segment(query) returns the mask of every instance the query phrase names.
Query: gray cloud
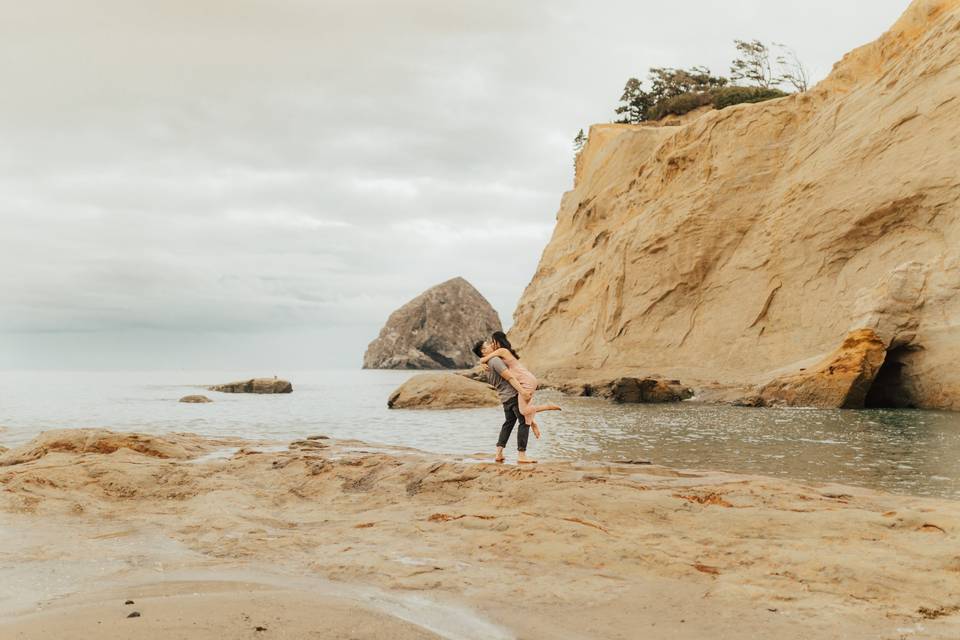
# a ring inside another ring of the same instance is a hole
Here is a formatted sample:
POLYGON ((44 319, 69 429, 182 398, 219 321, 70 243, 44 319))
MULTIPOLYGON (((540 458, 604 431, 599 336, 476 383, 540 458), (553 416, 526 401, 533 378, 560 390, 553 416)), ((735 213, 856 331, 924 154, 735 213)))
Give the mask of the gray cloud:
MULTIPOLYGON (((277 357, 298 365, 309 364, 294 342, 330 343, 335 362, 354 365, 389 311, 430 285, 463 274, 490 298, 506 322, 548 239, 559 197, 571 185, 571 139, 580 127, 608 120, 624 80, 655 65, 682 66, 702 63, 724 73, 732 54, 731 39, 758 37, 791 43, 820 78, 844 52, 879 35, 905 7, 905 0, 779 2, 740 0, 673 5, 649 1, 389 1, 227 0, 146 2, 73 0, 2 1, 4 19, 0 24, 0 143, 0 366, 83 366, 150 366, 158 362, 203 366, 228 362, 197 343, 221 344, 208 336, 244 334, 255 362, 278 340, 277 357)), ((238 345, 229 362, 243 363, 244 349, 238 345)))

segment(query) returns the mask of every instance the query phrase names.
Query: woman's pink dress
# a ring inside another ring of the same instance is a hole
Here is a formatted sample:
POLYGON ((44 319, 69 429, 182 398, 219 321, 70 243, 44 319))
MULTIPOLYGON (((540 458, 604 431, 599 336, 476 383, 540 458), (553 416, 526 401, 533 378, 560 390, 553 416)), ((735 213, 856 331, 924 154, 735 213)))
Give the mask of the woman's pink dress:
MULTIPOLYGON (((537 378, 525 367, 521 364, 519 360, 514 359, 512 363, 508 364, 508 368, 523 389, 530 394, 536 391, 538 384, 537 378)), ((531 394, 531 402, 527 402, 522 395, 518 395, 518 404, 520 411, 525 417, 537 413, 528 411, 533 407, 531 394)), ((527 420, 528 425, 530 420, 527 420)))

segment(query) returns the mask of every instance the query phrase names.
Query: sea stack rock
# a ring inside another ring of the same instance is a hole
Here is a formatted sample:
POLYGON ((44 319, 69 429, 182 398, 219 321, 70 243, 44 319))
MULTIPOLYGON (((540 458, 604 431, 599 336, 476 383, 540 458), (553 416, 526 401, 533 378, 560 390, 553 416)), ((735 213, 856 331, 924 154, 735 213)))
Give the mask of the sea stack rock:
POLYGON ((876 374, 862 402, 868 406, 904 406, 960 410, 960 198, 958 126, 960 122, 960 1, 915 0, 888 33, 842 57, 828 77, 807 91, 771 101, 707 111, 676 126, 594 125, 577 161, 575 187, 563 197, 552 237, 516 310, 510 336, 530 369, 553 383, 646 376, 656 372, 699 389, 711 385, 756 390, 773 381, 763 394, 772 401, 832 406, 860 405, 866 379, 876 374), (843 370, 811 372, 855 331, 872 328, 880 342, 865 341, 863 359, 843 360, 843 370), (886 353, 877 372, 878 346, 886 353))
POLYGON ((500 402, 495 391, 487 384, 470 379, 464 376, 451 373, 442 373, 438 374, 420 374, 412 377, 392 393, 388 400, 388 409, 447 409, 493 407, 499 406, 500 402))
POLYGON ((247 380, 228 383, 209 387, 209 390, 227 393, 275 394, 283 394, 292 393, 293 390, 292 385, 289 381, 273 378, 257 378, 247 380))
POLYGON ((429 289, 391 314, 379 335, 369 346, 364 356, 363 369, 464 369, 475 365, 476 357, 471 350, 476 341, 502 329, 498 315, 486 299, 465 279, 457 277, 429 289))

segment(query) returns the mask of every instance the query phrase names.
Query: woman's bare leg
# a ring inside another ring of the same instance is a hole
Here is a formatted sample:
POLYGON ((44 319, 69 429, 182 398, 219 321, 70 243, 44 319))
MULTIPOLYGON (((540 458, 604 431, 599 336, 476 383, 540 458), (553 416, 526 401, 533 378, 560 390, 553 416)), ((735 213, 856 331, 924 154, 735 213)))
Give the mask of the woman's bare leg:
POLYGON ((532 431, 536 439, 540 439, 541 435, 539 428, 535 420, 536 412, 537 414, 536 407, 531 405, 529 400, 527 400, 523 393, 518 396, 518 406, 525 423, 532 431))
POLYGON ((563 409, 557 405, 538 405, 528 408, 535 413, 538 413, 544 411, 560 411, 563 409))
POLYGON ((529 418, 525 416, 525 419, 527 422, 536 439, 541 439, 541 433, 538 425, 531 415, 529 418))

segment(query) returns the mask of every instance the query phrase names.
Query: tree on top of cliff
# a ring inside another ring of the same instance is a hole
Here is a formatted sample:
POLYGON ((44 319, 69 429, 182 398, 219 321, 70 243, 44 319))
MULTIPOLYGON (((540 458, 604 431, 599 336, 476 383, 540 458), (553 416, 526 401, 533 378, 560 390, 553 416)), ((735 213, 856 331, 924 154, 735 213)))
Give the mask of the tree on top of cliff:
POLYGON ((770 50, 765 44, 758 40, 747 41, 735 40, 735 45, 739 56, 733 62, 731 66, 731 79, 735 81, 745 80, 753 83, 757 86, 764 88, 770 88, 779 83, 779 79, 774 74, 773 68, 770 57, 770 50))
POLYGON ((633 124, 638 123, 646 119, 646 114, 649 108, 652 106, 651 95, 643 90, 641 81, 636 78, 629 78, 625 85, 623 92, 620 99, 621 104, 615 109, 615 113, 619 115, 618 123, 633 124))
POLYGON ((583 129, 581 128, 578 133, 573 142, 574 149, 575 153, 581 151, 587 139, 583 129))
POLYGON ((584 130, 581 128, 576 136, 573 141, 574 155, 574 168, 576 169, 577 160, 587 140, 587 136, 584 134, 584 130))
POLYGON ((622 104, 614 110, 620 117, 616 122, 620 123, 635 124, 649 120, 658 119, 662 114, 658 108, 666 102, 688 94, 706 94, 727 84, 727 78, 712 76, 708 67, 696 66, 689 69, 679 69, 663 67, 651 68, 649 73, 650 91, 644 91, 642 82, 636 78, 630 78, 627 82, 620 100, 622 104))
POLYGON ((780 54, 777 58, 776 61, 780 68, 779 84, 788 84, 794 88, 797 92, 804 92, 808 90, 809 86, 809 72, 806 67, 799 58, 796 51, 786 45, 774 42, 774 46, 780 50, 780 54))
POLYGON ((654 103, 688 93, 706 92, 726 85, 728 81, 726 78, 712 76, 708 68, 701 66, 696 66, 689 69, 659 68, 650 68, 651 93, 654 103))
POLYGON ((770 89, 783 85, 789 85, 799 92, 803 92, 809 89, 809 72, 795 51, 786 45, 772 42, 772 47, 780 51, 775 60, 776 70, 771 59, 771 47, 758 40, 747 41, 735 40, 735 45, 740 56, 734 60, 731 67, 731 77, 734 81, 746 80, 763 89, 770 89))

